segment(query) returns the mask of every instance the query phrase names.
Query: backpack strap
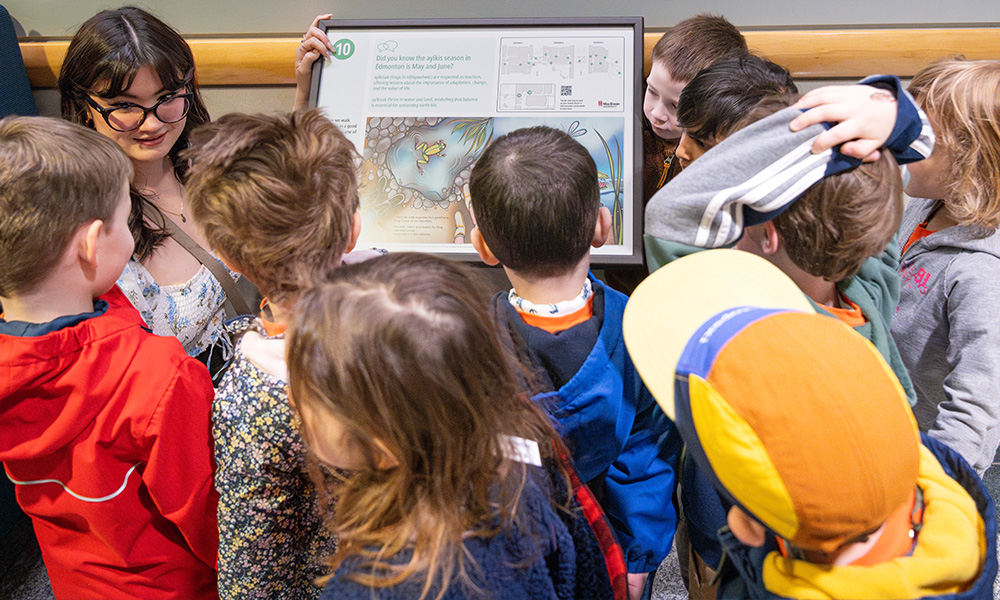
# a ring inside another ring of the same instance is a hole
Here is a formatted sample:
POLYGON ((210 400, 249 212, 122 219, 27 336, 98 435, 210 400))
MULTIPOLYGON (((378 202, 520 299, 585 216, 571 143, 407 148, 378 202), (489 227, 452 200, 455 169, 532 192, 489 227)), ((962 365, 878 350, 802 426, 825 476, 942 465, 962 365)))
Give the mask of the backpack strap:
POLYGON ((148 202, 143 202, 143 210, 145 217, 157 223, 162 222, 163 230, 204 266, 209 270, 222 287, 226 295, 224 306, 227 320, 241 315, 254 314, 235 281, 226 268, 218 259, 199 244, 185 232, 170 217, 160 213, 148 202))

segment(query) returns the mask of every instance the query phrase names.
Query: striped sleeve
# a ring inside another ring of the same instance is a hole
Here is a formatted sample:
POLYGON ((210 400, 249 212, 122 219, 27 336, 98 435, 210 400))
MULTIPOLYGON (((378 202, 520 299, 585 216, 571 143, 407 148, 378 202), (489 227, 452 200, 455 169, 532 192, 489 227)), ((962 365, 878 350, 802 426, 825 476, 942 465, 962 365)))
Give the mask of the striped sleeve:
MULTIPOLYGON (((724 140, 686 168, 655 195, 646 207, 645 236, 699 248, 716 248, 731 245, 739 239, 745 226, 762 223, 777 216, 808 188, 822 178, 857 166, 861 161, 832 150, 812 154, 812 141, 831 124, 815 125, 794 133, 788 126, 802 112, 798 109, 788 108, 752 124, 724 140)), ((933 146, 933 136, 925 116, 901 88, 897 78, 880 78, 865 81, 890 85, 899 98, 899 108, 894 129, 884 147, 893 153, 902 164, 928 156, 933 146)))

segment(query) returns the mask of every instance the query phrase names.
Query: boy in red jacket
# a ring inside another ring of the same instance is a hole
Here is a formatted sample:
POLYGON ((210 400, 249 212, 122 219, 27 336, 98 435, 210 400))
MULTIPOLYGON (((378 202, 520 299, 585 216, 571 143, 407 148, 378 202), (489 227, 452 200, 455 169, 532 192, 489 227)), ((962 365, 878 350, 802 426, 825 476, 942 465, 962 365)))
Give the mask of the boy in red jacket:
POLYGON ((88 129, 64 121, 37 117, 12 117, 0 121, 0 297, 5 312, 0 319, 0 455, 23 510, 31 516, 55 596, 74 599, 145 598, 216 598, 217 527, 209 412, 214 390, 204 365, 186 355, 176 339, 153 336, 115 283, 135 246, 128 224, 130 163, 114 142, 88 129))

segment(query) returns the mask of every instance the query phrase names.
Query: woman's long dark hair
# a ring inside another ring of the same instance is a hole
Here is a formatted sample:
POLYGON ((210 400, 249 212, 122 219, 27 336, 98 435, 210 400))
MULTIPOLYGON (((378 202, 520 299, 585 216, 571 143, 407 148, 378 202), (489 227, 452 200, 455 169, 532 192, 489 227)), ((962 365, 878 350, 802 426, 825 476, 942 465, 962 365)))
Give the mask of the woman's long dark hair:
MULTIPOLYGON (((196 81, 193 55, 188 45, 177 31, 143 9, 131 6, 116 9, 101 11, 82 25, 71 41, 58 78, 62 117, 76 123, 94 127, 86 99, 87 92, 106 99, 120 95, 130 87, 138 71, 143 67, 150 67, 168 91, 186 87, 193 95, 192 104, 182 133, 168 154, 178 178, 183 184, 188 166, 178 154, 189 146, 189 131, 210 120, 196 81)), ((130 228, 136 241, 135 256, 141 260, 148 257, 166 236, 162 228, 148 223, 143 219, 143 207, 150 202, 131 187, 132 209, 130 216, 130 228)))

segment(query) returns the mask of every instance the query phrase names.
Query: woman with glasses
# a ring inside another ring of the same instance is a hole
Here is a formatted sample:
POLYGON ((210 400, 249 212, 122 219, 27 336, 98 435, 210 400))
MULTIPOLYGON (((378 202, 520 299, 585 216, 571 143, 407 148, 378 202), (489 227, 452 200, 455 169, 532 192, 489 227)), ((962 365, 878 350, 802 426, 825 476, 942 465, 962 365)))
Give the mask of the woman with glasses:
POLYGON ((58 80, 63 118, 92 128, 117 142, 131 160, 135 171, 131 186, 132 208, 129 224, 136 242, 135 253, 118 282, 156 334, 177 336, 189 355, 201 357, 215 373, 223 353, 215 343, 222 337, 226 291, 213 269, 223 277, 232 277, 211 258, 188 249, 195 244, 205 247, 204 239, 185 204, 184 187, 187 164, 179 155, 188 145, 188 132, 210 119, 198 89, 191 50, 178 32, 140 8, 124 7, 99 13, 81 25, 70 44, 58 80))

